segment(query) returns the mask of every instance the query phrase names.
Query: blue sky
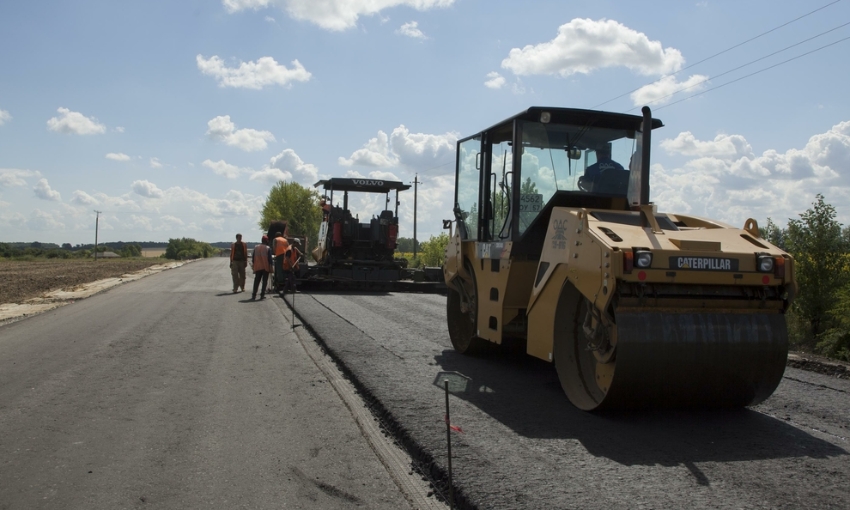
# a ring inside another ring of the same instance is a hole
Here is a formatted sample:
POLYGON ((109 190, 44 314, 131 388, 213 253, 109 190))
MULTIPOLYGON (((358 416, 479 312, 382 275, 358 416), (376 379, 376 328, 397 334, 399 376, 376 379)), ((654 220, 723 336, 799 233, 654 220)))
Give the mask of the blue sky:
MULTIPOLYGON (((230 240, 238 230, 250 240, 261 235, 257 222, 267 192, 279 178, 309 185, 324 177, 366 176, 410 182, 419 173, 419 240, 441 233, 441 219, 451 216, 455 141, 532 106, 592 107, 635 114, 646 103, 666 125, 653 133, 652 198, 662 211, 697 214, 741 226, 748 217, 784 224, 809 207, 819 192, 838 209, 839 222, 850 223, 850 68, 847 64, 850 39, 850 1, 660 1, 338 0, 104 1, 0 2, 0 241, 94 242, 95 209, 101 211, 99 241, 165 241, 172 237, 190 237, 209 242, 230 240), (776 30, 704 62, 698 62, 772 29, 776 30)), ((412 237, 413 190, 401 194, 401 237, 412 237)), ((363 217, 378 211, 377 205, 355 202, 353 209, 363 217)))

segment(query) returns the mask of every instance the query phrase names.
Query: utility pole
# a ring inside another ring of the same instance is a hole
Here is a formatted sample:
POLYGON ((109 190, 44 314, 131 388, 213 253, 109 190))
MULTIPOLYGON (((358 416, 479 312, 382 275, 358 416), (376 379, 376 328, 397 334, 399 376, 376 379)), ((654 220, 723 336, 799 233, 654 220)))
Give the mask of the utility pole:
POLYGON ((99 215, 101 211, 95 210, 96 214, 96 230, 95 243, 94 254, 94 258, 95 262, 97 260, 98 238, 99 215))
POLYGON ((416 258, 418 249, 417 234, 417 205, 418 185, 421 181, 418 181, 418 173, 416 173, 414 181, 414 207, 413 230, 413 257, 416 258))

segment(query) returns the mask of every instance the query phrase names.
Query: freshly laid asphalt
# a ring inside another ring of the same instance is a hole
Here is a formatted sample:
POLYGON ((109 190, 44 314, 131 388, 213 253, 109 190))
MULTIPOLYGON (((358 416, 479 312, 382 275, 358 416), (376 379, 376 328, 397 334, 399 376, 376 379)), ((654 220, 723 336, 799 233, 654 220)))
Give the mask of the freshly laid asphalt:
POLYGON ((215 259, 194 263, 122 285, 70 305, 0 327, 0 509, 59 508, 63 509, 136 508, 357 508, 396 509, 413 507, 410 496, 399 489, 398 474, 380 460, 353 416, 356 412, 317 362, 305 330, 292 329, 286 304, 277 296, 250 302, 250 292, 232 294, 226 260, 215 259))

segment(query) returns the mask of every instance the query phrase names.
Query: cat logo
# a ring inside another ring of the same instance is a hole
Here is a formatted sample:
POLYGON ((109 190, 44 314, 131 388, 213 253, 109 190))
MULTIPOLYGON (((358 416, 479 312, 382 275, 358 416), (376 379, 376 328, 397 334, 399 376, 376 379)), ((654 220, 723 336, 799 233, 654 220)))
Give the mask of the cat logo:
POLYGON ((554 220, 553 223, 554 234, 551 239, 553 249, 566 249, 567 243, 567 239, 565 235, 565 232, 568 227, 568 223, 567 220, 554 220))

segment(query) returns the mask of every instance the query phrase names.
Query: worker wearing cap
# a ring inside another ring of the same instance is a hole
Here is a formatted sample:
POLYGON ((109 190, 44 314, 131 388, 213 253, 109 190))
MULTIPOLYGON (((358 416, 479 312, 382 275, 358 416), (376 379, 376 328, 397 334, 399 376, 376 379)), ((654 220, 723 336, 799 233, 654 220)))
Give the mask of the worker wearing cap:
POLYGON ((298 269, 302 253, 300 250, 300 242, 296 237, 290 246, 290 251, 286 254, 282 264, 284 273, 284 293, 290 288, 293 293, 296 292, 296 284, 295 273, 298 269))
POLYGON ((272 257, 271 250, 268 245, 269 240, 267 236, 263 234, 261 244, 255 246, 252 255, 252 267, 254 274, 254 281, 252 295, 251 299, 255 301, 261 280, 262 284, 260 299, 264 299, 267 286, 268 278, 272 265, 272 257))
POLYGON ((607 170, 624 170, 623 166, 619 163, 611 159, 611 148, 610 144, 606 143, 597 147, 595 151, 597 162, 587 167, 582 178, 583 186, 590 191, 598 181, 603 172, 607 170))

